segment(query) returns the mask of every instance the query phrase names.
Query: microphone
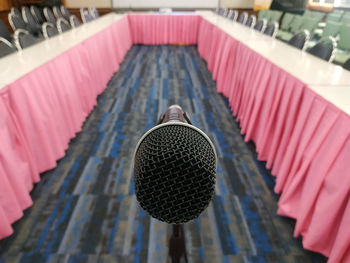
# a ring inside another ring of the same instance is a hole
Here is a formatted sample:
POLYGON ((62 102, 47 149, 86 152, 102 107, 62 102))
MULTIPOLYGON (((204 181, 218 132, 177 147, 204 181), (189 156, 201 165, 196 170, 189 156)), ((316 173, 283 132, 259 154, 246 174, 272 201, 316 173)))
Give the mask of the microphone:
POLYGON ((134 154, 134 176, 136 197, 142 208, 148 212, 151 216, 157 219, 168 223, 175 224, 185 223, 198 217, 207 207, 212 199, 215 190, 216 172, 216 152, 213 144, 207 135, 199 129, 192 125, 186 113, 184 113, 179 105, 172 105, 167 110, 160 118, 157 125, 145 133, 139 141, 134 154))

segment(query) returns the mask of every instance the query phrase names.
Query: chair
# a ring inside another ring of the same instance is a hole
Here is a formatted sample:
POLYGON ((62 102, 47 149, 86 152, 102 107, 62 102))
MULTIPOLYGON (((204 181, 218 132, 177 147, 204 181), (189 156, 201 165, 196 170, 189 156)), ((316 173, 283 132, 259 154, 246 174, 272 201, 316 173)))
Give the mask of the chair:
POLYGON ((4 38, 5 39, 10 42, 12 41, 12 37, 11 34, 8 29, 4 22, 1 19, 0 22, 0 37, 4 38))
POLYGON ((81 16, 83 23, 87 23, 93 21, 91 20, 95 20, 94 19, 90 14, 85 8, 81 8, 80 11, 81 16))
POLYGON ((254 29, 260 32, 264 32, 265 29, 267 24, 267 20, 265 19, 261 19, 263 20, 259 20, 254 27, 254 29))
POLYGON ((42 13, 39 9, 39 8, 33 5, 30 8, 30 10, 32 14, 35 18, 38 24, 42 25, 45 21, 45 19, 42 13))
POLYGON ((2 37, 0 37, 0 58, 10 54, 16 52, 16 50, 12 44, 6 39, 2 37))
POLYGON ((82 24, 79 20, 75 15, 71 15, 69 20, 72 27, 75 28, 81 25, 82 24))
POLYGON ((306 29, 310 32, 310 36, 313 36, 313 34, 318 25, 319 21, 319 18, 311 17, 305 17, 303 20, 303 22, 300 27, 300 29, 306 29))
POLYGON ((15 12, 10 12, 8 15, 8 20, 14 32, 15 31, 18 29, 28 30, 28 26, 27 25, 24 21, 21 14, 17 16, 15 12))
POLYGON ((60 10, 61 8, 61 13, 67 21, 68 21, 71 15, 69 11, 65 6, 61 5, 60 10))
POLYGON ((341 27, 341 23, 340 22, 332 21, 331 20, 327 22, 322 32, 322 37, 326 37, 331 36, 335 37, 337 36, 339 32, 341 27))
POLYGON ((350 71, 350 58, 343 64, 343 68, 350 71))
MULTIPOLYGON (((99 18, 99 13, 96 7, 89 7, 89 10, 88 8, 90 15, 92 15, 95 19, 99 18)), ((228 11, 227 15, 229 13, 228 11)))
POLYGON ((254 15, 250 15, 248 19, 247 20, 247 21, 245 25, 251 28, 255 26, 256 22, 256 16, 254 15))
POLYGON ((268 25, 267 26, 263 32, 265 34, 274 38, 276 36, 278 29, 278 23, 275 21, 273 22, 268 25))
POLYGON ((307 46, 307 44, 310 38, 310 33, 306 30, 302 30, 294 35, 287 43, 299 49, 304 50, 307 46))
POLYGON ((56 18, 56 19, 63 18, 64 18, 63 14, 61 12, 60 7, 56 6, 55 5, 52 9, 53 12, 56 18))
POLYGON ((318 43, 317 41, 316 45, 308 49, 307 52, 320 58, 329 62, 332 62, 337 44, 335 39, 332 37, 325 37, 327 38, 322 38, 318 43))
POLYGON ((339 33, 339 37, 337 49, 335 55, 334 61, 338 64, 342 65, 350 56, 350 40, 349 42, 350 36, 350 24, 343 24, 340 28, 339 33))
POLYGON ((37 22, 30 10, 29 7, 25 6, 23 6, 22 9, 22 16, 24 21, 27 25, 27 27, 32 34, 36 36, 41 36, 41 27, 37 22))
POLYGON ((280 29, 283 31, 288 31, 293 20, 295 16, 296 15, 294 15, 290 13, 285 13, 282 20, 280 29))
POLYGON ((275 10, 270 11, 272 12, 269 19, 269 22, 275 22, 279 23, 281 17, 283 13, 283 12, 275 10))
POLYGON ((54 25, 56 24, 56 19, 52 11, 49 7, 45 7, 43 11, 44 13, 44 15, 46 19, 46 21, 54 25))
POLYGON ((16 7, 12 7, 10 13, 14 14, 15 15, 22 16, 22 15, 21 11, 17 8, 16 7))
POLYGON ((326 19, 326 23, 328 23, 330 21, 339 22, 341 19, 342 15, 341 13, 333 12, 329 14, 328 14, 326 19))
POLYGON ((46 22, 42 25, 42 29, 45 39, 47 39, 53 37, 59 34, 59 32, 57 28, 53 25, 50 23, 46 22))
POLYGON ((246 24, 248 17, 248 13, 246 12, 242 12, 238 18, 237 22, 242 24, 246 24))
POLYGON ((27 31, 22 29, 17 29, 14 34, 15 45, 18 50, 21 50, 25 48, 33 45, 39 42, 39 40, 32 35, 27 31))
POLYGON ((238 11, 236 10, 230 10, 228 16, 229 19, 233 21, 236 21, 238 17, 238 11))
POLYGON ((229 11, 227 8, 223 8, 222 16, 225 17, 227 17, 227 15, 229 11))
POLYGON ((63 18, 59 18, 57 21, 57 28, 60 33, 62 33, 70 30, 71 29, 71 25, 64 19, 63 18))

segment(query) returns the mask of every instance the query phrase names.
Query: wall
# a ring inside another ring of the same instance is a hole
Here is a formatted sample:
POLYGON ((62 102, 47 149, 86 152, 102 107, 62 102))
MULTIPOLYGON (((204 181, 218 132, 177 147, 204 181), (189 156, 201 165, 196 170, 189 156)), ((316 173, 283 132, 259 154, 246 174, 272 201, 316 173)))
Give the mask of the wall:
POLYGON ((0 11, 9 10, 10 8, 10 6, 8 0, 0 0, 0 11))
POLYGON ((65 0, 67 8, 76 8, 87 7, 91 6, 99 8, 111 8, 111 0, 65 0))
POLYGON ((220 5, 221 7, 236 8, 240 8, 249 9, 254 7, 254 0, 219 0, 220 5))
POLYGON ((186 8, 190 9, 197 8, 213 8, 217 7, 218 3, 219 0, 113 0, 113 7, 120 8, 158 8, 162 7, 181 8, 186 8))

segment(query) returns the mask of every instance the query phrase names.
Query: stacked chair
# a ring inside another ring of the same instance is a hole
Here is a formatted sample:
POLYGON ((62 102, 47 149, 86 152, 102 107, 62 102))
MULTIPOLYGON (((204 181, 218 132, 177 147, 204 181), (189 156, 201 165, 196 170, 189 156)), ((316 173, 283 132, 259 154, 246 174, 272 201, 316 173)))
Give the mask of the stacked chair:
MULTIPOLYGON (((76 27, 80 26, 82 23, 75 15, 71 15, 68 9, 63 6, 55 6, 51 9, 50 7, 44 7, 43 10, 33 5, 32 7, 24 6, 20 9, 16 8, 12 8, 8 16, 9 22, 14 32, 13 37, 4 23, 0 19, 0 57, 4 56, 33 45, 41 41, 55 36, 76 27)), ((86 23, 98 18, 99 14, 97 9, 91 6, 90 8, 81 10, 82 20, 86 23)))

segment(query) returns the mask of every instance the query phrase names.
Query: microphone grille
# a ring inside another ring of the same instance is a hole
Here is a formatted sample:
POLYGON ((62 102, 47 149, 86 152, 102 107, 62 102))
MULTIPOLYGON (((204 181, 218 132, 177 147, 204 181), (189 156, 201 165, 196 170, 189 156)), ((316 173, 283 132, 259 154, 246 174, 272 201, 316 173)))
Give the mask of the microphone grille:
POLYGON ((135 154, 134 173, 136 195, 141 207, 147 211, 151 216, 167 223, 184 223, 196 218, 204 211, 209 204, 213 196, 215 188, 216 166, 216 156, 215 151, 208 137, 204 133, 190 125, 175 123, 171 124, 161 125, 147 134, 140 142, 135 154))

